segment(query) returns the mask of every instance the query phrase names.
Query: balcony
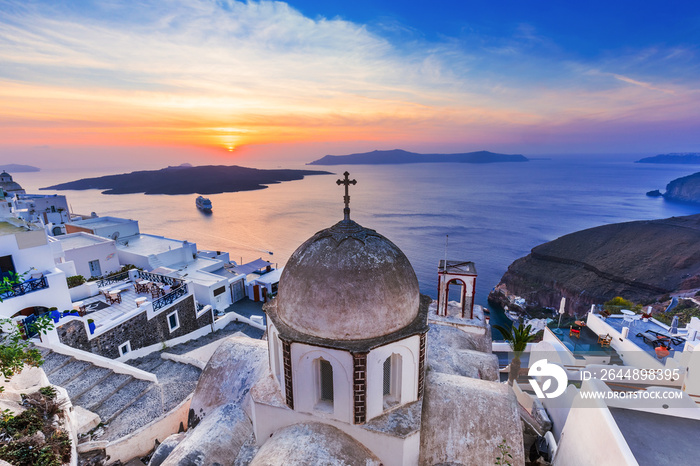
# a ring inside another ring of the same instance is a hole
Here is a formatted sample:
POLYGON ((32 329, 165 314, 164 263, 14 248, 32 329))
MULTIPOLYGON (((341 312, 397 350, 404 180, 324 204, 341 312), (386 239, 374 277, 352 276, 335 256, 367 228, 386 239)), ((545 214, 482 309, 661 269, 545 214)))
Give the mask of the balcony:
POLYGON ((31 278, 21 283, 12 285, 10 289, 0 294, 0 299, 4 300, 25 295, 32 292, 41 290, 49 287, 46 275, 39 278, 31 278))

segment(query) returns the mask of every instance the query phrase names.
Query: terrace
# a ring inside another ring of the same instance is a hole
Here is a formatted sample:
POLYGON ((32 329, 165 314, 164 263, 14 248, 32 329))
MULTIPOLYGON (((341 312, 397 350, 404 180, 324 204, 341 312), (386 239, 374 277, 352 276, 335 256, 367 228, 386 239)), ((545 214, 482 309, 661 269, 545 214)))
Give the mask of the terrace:
MULTIPOLYGON (((639 348, 656 357, 656 353, 655 346, 651 343, 649 339, 645 340, 642 334, 653 335, 659 334, 670 336, 668 327, 664 326, 653 319, 649 319, 645 322, 644 320, 634 320, 631 322, 627 321, 621 316, 614 315, 606 318, 605 323, 611 327, 617 332, 622 333, 625 327, 629 328, 627 339, 635 343, 639 348)), ((665 340, 668 345, 671 358, 674 353, 683 351, 685 344, 685 339, 681 338, 665 340)))
POLYGON ((608 346, 602 346, 598 338, 597 334, 585 326, 580 328, 579 337, 570 335, 570 331, 569 327, 557 328, 556 322, 551 322, 548 326, 549 329, 574 356, 612 356, 616 352, 608 346))
POLYGON ((108 327, 120 320, 127 314, 139 308, 145 309, 151 307, 156 312, 188 293, 187 284, 183 281, 162 275, 139 271, 132 271, 131 275, 127 272, 101 280, 97 282, 100 292, 97 296, 73 303, 74 309, 78 309, 82 317, 93 321, 96 331, 102 327, 108 327))

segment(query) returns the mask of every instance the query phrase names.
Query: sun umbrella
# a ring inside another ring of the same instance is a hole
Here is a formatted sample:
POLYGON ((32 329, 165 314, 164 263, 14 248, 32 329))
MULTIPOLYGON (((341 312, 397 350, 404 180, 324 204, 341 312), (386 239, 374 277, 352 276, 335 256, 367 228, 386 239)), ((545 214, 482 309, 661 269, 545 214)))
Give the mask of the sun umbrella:
POLYGON ((669 331, 670 335, 674 335, 678 333, 678 326, 679 320, 677 315, 673 317, 671 324, 671 326, 669 331))

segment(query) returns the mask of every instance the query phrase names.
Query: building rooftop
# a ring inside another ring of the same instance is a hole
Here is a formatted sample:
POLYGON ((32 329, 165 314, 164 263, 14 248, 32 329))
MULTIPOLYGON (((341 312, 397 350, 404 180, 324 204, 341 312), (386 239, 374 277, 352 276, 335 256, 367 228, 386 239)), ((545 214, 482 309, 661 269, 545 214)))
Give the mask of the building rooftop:
MULTIPOLYGON (((649 331, 658 333, 668 335, 668 329, 651 320, 645 322, 641 320, 637 320, 631 323, 623 321, 622 316, 610 316, 604 321, 611 327, 620 333, 623 327, 629 326, 628 340, 632 341, 641 349, 656 357, 656 354, 653 346, 645 341, 643 337, 637 335, 642 334, 649 331)), ((683 351, 685 341, 676 340, 680 344, 671 343, 672 356, 674 351, 679 352, 683 351)))
POLYGON ((9 222, 5 221, 0 221, 0 236, 5 235, 9 235, 22 232, 27 231, 27 228, 21 226, 17 226, 9 222))
MULTIPOLYGON (((447 273, 466 274, 477 274, 474 262, 467 261, 447 260, 447 273)), ((445 272, 445 260, 440 260, 438 269, 439 273, 445 272)))
POLYGON ((173 264, 167 267, 175 270, 175 276, 182 278, 192 280, 197 283, 209 285, 217 283, 224 279, 233 278, 234 274, 223 275, 204 269, 219 265, 219 269, 223 270, 223 267, 220 262, 212 259, 198 257, 193 262, 173 264))
POLYGON ((88 218, 71 222, 72 225, 79 226, 92 229, 122 225, 125 223, 135 222, 135 220, 119 218, 117 217, 95 217, 91 218, 88 218))
POLYGON ((60 242, 64 251, 90 246, 95 244, 111 242, 111 240, 105 238, 82 232, 65 235, 61 235, 54 238, 60 242))
POLYGON ((140 233, 142 234, 121 238, 118 239, 117 246, 120 249, 137 254, 144 255, 157 254, 174 249, 178 249, 182 247, 183 241, 171 239, 164 237, 140 233))
POLYGON ((700 455, 700 446, 697 440, 700 435, 700 420, 659 414, 636 410, 610 407, 609 409, 617 425, 640 466, 666 464, 673 465, 696 464, 700 455))

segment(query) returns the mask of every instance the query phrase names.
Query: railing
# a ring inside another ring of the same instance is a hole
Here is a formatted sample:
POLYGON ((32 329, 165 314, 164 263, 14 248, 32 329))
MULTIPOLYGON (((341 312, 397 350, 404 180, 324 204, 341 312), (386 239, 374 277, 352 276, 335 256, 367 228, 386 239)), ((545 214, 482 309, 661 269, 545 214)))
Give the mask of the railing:
POLYGON ((182 284, 181 286, 162 297, 158 299, 153 302, 153 308, 154 312, 162 308, 171 304, 178 299, 188 293, 187 284, 182 284))
POLYGON ((142 271, 138 271, 138 276, 143 279, 149 280, 153 282, 162 283, 167 285, 171 285, 171 286, 184 283, 184 281, 174 278, 158 274, 151 273, 142 271))
POLYGON ((128 272, 123 272, 97 281, 98 287, 104 287, 104 286, 120 282, 129 279, 128 272))
MULTIPOLYGON (((39 333, 34 327, 34 323, 38 320, 45 317, 52 317, 52 312, 50 311, 39 315, 30 315, 17 324, 22 325, 24 330, 24 334, 27 339, 35 336, 39 333)), ((58 311, 53 311, 54 312, 58 311)))
POLYGON ((2 300, 24 295, 28 293, 48 288, 49 287, 47 277, 43 276, 40 278, 33 278, 21 283, 11 285, 12 288, 0 294, 2 300))

